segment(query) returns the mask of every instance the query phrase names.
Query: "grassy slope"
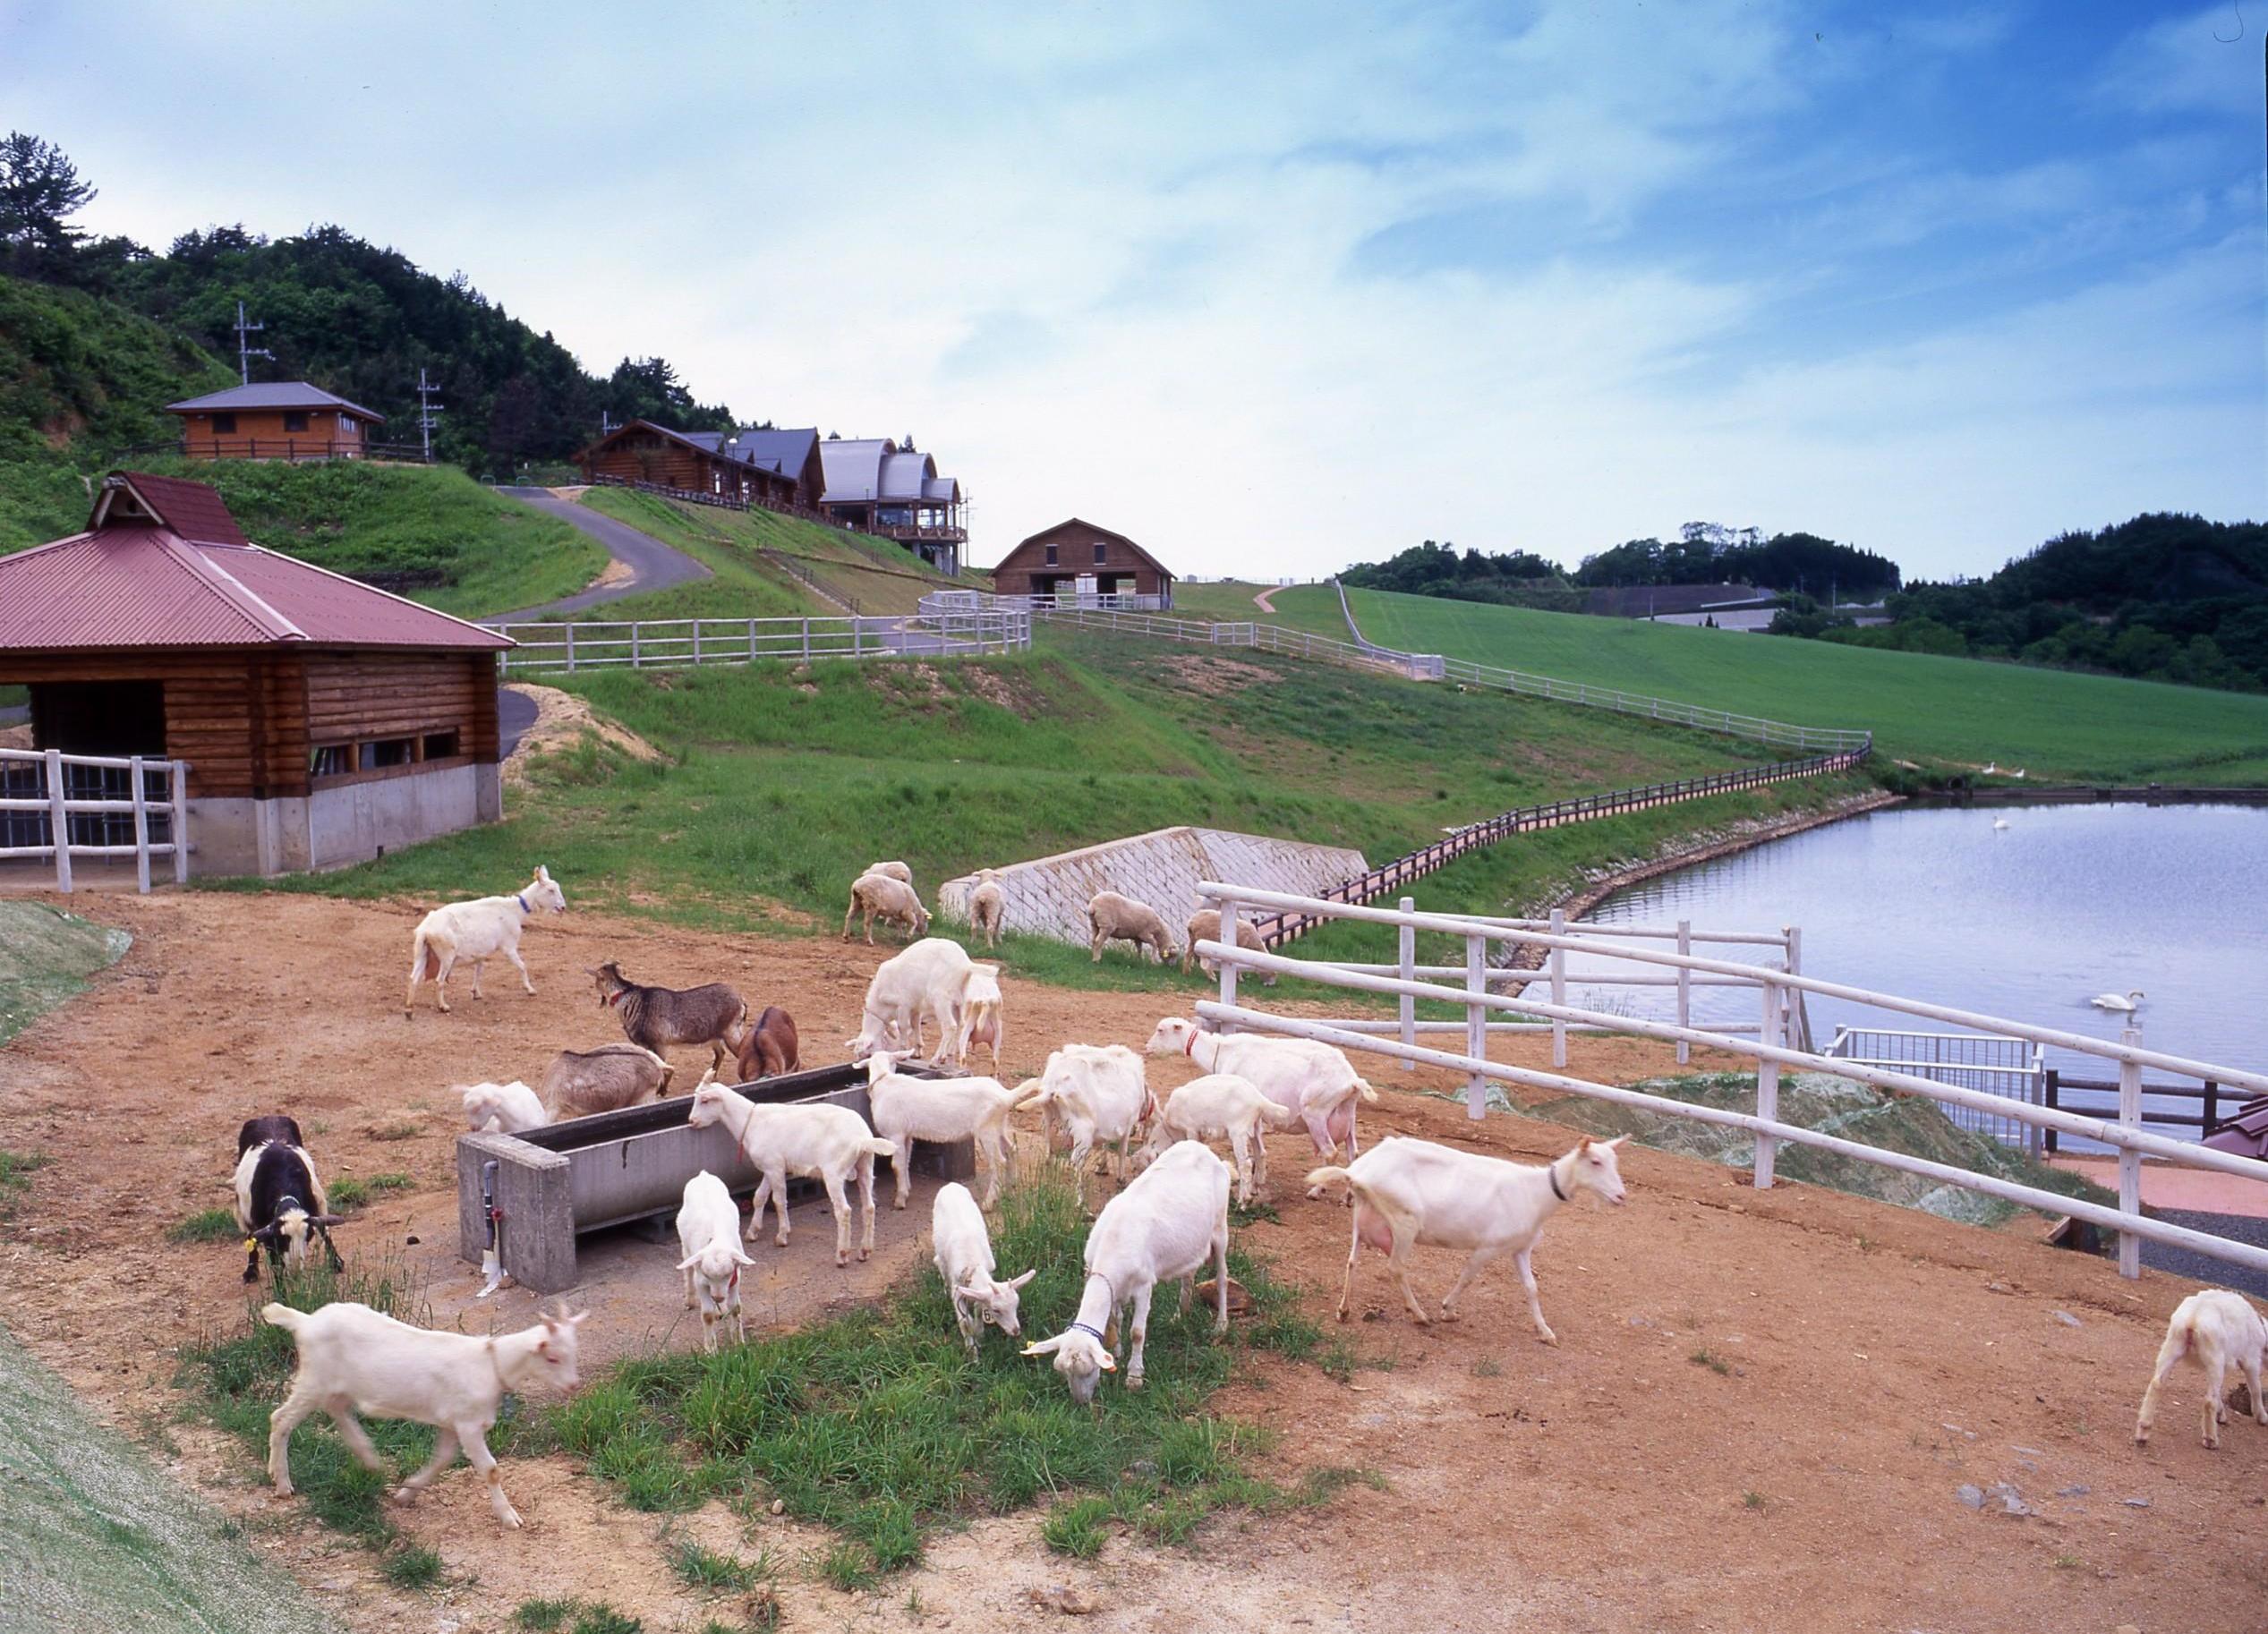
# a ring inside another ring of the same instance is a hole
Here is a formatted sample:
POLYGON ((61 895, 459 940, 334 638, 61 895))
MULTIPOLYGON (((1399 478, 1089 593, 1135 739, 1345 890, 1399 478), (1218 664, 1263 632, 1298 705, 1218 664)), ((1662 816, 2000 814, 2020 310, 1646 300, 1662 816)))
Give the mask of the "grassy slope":
MULTIPOLYGON (((1872 728, 1889 754, 1925 762, 2025 767, 2031 777, 2124 781, 2268 783, 2268 698, 1999 664, 1511 608, 1386 592, 1352 591, 1352 603, 1366 636, 1383 644, 1449 655, 1809 724, 1872 728)), ((1343 631, 1328 586, 1290 590, 1277 599, 1281 622, 1343 631)))

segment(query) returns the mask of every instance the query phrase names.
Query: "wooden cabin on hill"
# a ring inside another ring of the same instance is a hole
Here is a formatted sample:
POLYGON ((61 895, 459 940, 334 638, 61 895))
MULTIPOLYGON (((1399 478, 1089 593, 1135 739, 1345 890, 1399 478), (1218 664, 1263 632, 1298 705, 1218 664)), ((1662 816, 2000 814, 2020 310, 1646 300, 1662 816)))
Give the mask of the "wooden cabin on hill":
POLYGON ((681 431, 638 418, 611 430, 573 456, 587 481, 641 484, 690 495, 806 515, 817 515, 824 483, 815 428, 782 431, 749 428, 728 433, 681 431))
POLYGON ((281 459, 290 461, 364 458, 375 429, 385 422, 383 416, 306 382, 252 383, 166 405, 182 422, 182 453, 189 459, 281 459))
MULTIPOLYGON (((84 532, 0 559, 0 683, 29 685, 34 748, 72 754, 158 757, 188 762, 188 832, 196 874, 275 874, 351 863, 501 815, 496 653, 514 644, 505 636, 251 543, 216 491, 200 482, 116 471, 104 479, 84 532)), ((74 789, 74 797, 129 797, 130 787, 113 795, 74 789)))
POLYGON ((825 475, 824 509, 830 520, 874 536, 892 540, 946 575, 958 576, 967 540, 963 495, 957 479, 939 473, 934 457, 890 438, 843 438, 831 436, 821 446, 825 475))
POLYGON ((997 595, 1074 599, 1157 611, 1171 608, 1174 574, 1128 537, 1074 517, 1022 540, 993 571, 997 595))

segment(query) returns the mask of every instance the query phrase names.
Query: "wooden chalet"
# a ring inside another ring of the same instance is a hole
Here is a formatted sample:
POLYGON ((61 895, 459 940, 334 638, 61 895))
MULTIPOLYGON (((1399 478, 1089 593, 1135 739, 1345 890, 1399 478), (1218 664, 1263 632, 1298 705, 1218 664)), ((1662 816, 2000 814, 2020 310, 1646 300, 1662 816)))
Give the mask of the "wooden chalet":
POLYGON ((993 570, 994 592, 1002 596, 1143 597, 1158 608, 1170 608, 1174 574, 1146 550, 1123 535, 1074 517, 1029 536, 1015 546, 993 570))
POLYGON ((573 456, 587 481, 634 483, 777 509, 816 513, 822 480, 815 429, 799 432, 685 432, 639 418, 612 430, 573 456), (809 439, 806 451, 795 447, 798 438, 809 439))
POLYGON ((501 815, 496 653, 512 644, 505 636, 251 543, 214 489, 194 481, 115 471, 102 481, 85 532, 0 559, 0 683, 29 685, 34 747, 76 754, 159 756, 188 762, 188 830, 196 874, 271 874, 346 864, 501 815))
POLYGON ((242 386, 166 405, 182 422, 182 454, 192 460, 228 458, 305 460, 364 457, 375 429, 385 422, 383 416, 306 382, 266 382, 242 386))
POLYGON ((967 539, 961 489, 956 479, 938 474, 934 457, 891 439, 829 438, 821 447, 825 475, 824 510, 830 521, 898 542, 944 574, 958 575, 967 539))

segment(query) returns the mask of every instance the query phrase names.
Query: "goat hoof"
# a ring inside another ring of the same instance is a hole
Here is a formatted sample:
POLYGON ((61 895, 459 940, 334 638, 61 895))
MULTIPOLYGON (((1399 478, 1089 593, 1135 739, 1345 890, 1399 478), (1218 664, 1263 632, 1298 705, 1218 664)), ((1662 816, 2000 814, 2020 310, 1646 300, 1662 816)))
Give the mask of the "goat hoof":
POLYGON ((1556 1333, 1547 1330, 1538 1334, 1539 1342, 1550 1346, 1556 1347, 1558 1342, 1556 1333))
POLYGON ((406 1506, 414 1502, 417 1495, 415 1490, 405 1485, 395 1490, 391 1495, 394 1502, 399 1505, 406 1506))

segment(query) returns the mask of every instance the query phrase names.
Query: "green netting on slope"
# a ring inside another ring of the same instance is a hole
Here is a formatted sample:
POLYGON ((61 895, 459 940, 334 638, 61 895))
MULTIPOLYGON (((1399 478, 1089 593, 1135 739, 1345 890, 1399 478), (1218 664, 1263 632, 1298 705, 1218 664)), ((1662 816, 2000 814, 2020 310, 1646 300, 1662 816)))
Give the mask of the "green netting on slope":
POLYGON ((37 901, 0 900, 0 1046, 33 1021, 85 988, 87 976, 117 961, 132 943, 129 932, 103 927, 37 901))

